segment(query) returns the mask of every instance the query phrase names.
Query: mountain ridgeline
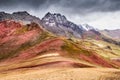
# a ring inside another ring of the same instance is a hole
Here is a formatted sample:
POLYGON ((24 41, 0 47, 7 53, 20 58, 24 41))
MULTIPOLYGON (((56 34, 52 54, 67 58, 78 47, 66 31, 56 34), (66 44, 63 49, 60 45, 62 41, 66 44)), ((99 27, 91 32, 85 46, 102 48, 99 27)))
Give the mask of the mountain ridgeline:
POLYGON ((21 21, 25 23, 35 22, 41 25, 43 25, 43 29, 44 28, 49 31, 57 35, 68 37, 82 38, 82 34, 86 31, 92 30, 96 30, 92 27, 91 29, 91 26, 87 25, 87 26, 82 27, 82 25, 78 25, 68 20, 67 19, 65 16, 58 13, 55 13, 53 14, 49 12, 40 20, 39 18, 31 15, 27 12, 26 11, 23 11, 19 12, 15 12, 11 14, 3 12, 0 12, 0 21, 9 20, 21 21))
POLYGON ((42 21, 42 23, 46 30, 47 29, 49 31, 54 33, 58 35, 62 35, 63 37, 63 35, 67 37, 72 37, 81 38, 81 36, 84 30, 83 30, 82 26, 79 26, 67 20, 67 19, 64 15, 58 14, 52 14, 48 12, 45 16, 46 17, 43 17, 41 21, 42 21))
POLYGON ((11 14, 3 12, 0 12, 0 21, 6 20, 10 20, 21 21, 25 23, 34 22, 38 23, 39 24, 40 23, 40 19, 37 17, 31 15, 27 12, 26 11, 22 11, 20 12, 14 12, 11 14))
MULTIPOLYGON (((90 68, 90 67, 94 68, 98 67, 115 68, 119 68, 120 70, 120 53, 120 46, 116 46, 120 44, 116 41, 108 37, 98 30, 93 27, 86 24, 82 25, 78 25, 70 21, 63 15, 55 13, 56 14, 48 13, 41 19, 41 20, 37 17, 31 15, 25 11, 23 12, 15 12, 11 14, 10 14, 3 12, 0 13, 0 65, 0 75, 1 77, 1 73, 8 70, 8 71, 17 70, 22 70, 26 71, 26 69, 34 69, 41 68, 39 69, 48 68, 57 68, 61 67, 78 68, 90 68)), ((3 80, 5 79, 0 79, 3 80)))
MULTIPOLYGON (((40 20, 39 18, 31 15, 27 12, 26 11, 22 11, 20 12, 15 12, 11 14, 3 12, 0 12, 0 21, 9 20, 21 21, 22 22, 26 24, 32 22, 34 22, 40 25, 42 25, 43 28, 52 33, 58 36, 61 36, 69 38, 87 39, 93 39, 102 40, 112 43, 119 45, 120 45, 120 43, 116 41, 111 38, 110 38, 103 33, 104 32, 97 29, 93 28, 95 27, 90 26, 87 24, 82 25, 78 25, 68 20, 67 19, 65 16, 58 13, 55 13, 53 14, 49 12, 40 20)), ((107 35, 109 35, 108 33, 107 35)), ((116 35, 118 35, 117 33, 116 35)))

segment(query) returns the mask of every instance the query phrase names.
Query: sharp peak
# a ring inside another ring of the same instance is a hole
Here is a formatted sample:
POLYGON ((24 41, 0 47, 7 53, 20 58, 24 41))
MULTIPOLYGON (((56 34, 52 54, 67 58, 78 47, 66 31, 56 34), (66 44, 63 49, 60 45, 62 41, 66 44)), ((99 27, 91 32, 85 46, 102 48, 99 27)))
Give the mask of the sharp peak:
POLYGON ((47 12, 46 14, 53 14, 51 12, 47 12))
POLYGON ((48 15, 56 15, 65 16, 60 13, 53 13, 49 12, 45 14, 48 15))
POLYGON ((58 16, 56 17, 60 16, 65 18, 66 20, 67 18, 65 16, 60 13, 53 13, 50 12, 46 13, 45 17, 51 16, 52 17, 58 16))

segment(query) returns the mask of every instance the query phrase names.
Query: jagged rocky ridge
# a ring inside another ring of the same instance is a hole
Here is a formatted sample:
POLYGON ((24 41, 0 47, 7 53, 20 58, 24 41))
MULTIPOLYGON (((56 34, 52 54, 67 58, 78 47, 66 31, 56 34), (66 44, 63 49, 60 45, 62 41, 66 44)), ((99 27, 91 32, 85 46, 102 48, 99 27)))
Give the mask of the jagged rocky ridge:
POLYGON ((53 33, 57 35, 64 36, 68 38, 89 38, 87 37, 92 38, 94 37, 88 36, 85 35, 91 35, 96 37, 93 39, 96 39, 97 36, 97 39, 100 35, 101 37, 101 33, 99 33, 99 31, 93 27, 87 24, 85 25, 78 25, 68 20, 67 19, 65 16, 58 13, 55 13, 53 14, 49 12, 42 18, 41 22, 44 27, 44 28, 53 33))
POLYGON ((25 23, 35 22, 41 25, 43 25, 44 28, 49 31, 55 34, 55 35, 64 36, 69 38, 73 37, 78 38, 82 38, 82 34, 87 31, 92 30, 96 31, 95 30, 92 26, 92 29, 91 26, 88 25, 85 27, 81 25, 78 25, 68 20, 67 19, 65 16, 58 13, 55 13, 53 14, 49 12, 40 20, 39 18, 31 15, 27 12, 26 11, 22 11, 20 12, 15 12, 11 14, 3 12, 0 12, 0 21, 9 20, 21 21, 25 23))
POLYGON ((9 20, 21 21, 25 23, 35 22, 36 23, 40 25, 42 25, 42 27, 49 31, 58 36, 63 36, 69 38, 80 38, 84 39, 88 38, 97 39, 101 39, 105 41, 119 45, 120 45, 120 42, 118 42, 110 38, 109 38, 103 34, 98 30, 91 26, 87 24, 82 25, 78 25, 68 20, 67 19, 65 16, 58 13, 55 13, 53 14, 49 12, 40 20, 39 18, 31 15, 27 12, 25 11, 21 11, 19 12, 15 12, 11 14, 3 12, 0 12, 0 21, 9 20))
POLYGON ((58 35, 63 35, 68 37, 72 37, 81 38, 81 36, 84 30, 82 27, 83 26, 79 26, 67 20, 67 19, 64 15, 58 14, 53 14, 48 12, 42 19, 42 21, 41 19, 43 26, 44 24, 45 29, 47 29, 49 31, 54 33, 58 35))
POLYGON ((15 12, 11 14, 3 12, 0 12, 0 21, 6 20, 10 20, 21 21, 25 23, 35 22, 39 24, 40 23, 40 19, 37 17, 31 15, 27 12, 26 11, 23 11, 19 12, 15 12))
POLYGON ((85 31, 96 30, 96 31, 98 30, 94 28, 94 27, 87 24, 83 24, 81 25, 85 31))

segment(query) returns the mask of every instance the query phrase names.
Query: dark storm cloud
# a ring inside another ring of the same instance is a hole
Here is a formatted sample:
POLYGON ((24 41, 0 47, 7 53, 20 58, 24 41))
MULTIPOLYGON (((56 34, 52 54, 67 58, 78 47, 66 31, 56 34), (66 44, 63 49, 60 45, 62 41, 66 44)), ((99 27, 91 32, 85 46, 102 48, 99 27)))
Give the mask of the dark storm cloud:
POLYGON ((23 6, 21 5, 31 6, 32 8, 36 8, 42 5, 46 5, 46 1, 47 2, 51 3, 48 5, 55 4, 53 3, 57 2, 57 0, 0 0, 0 6, 3 7, 11 7, 16 6, 17 7, 19 5, 23 6))
POLYGON ((100 12, 105 11, 119 11, 120 9, 120 0, 73 0, 75 1, 71 0, 66 1, 62 0, 62 3, 61 3, 64 7, 68 7, 69 9, 73 9, 75 12, 75 10, 79 12, 83 12, 81 11, 85 12, 83 11, 88 12, 89 12, 92 11, 90 12, 94 11, 92 12, 97 11, 102 11, 100 12))
POLYGON ((66 16, 68 20, 69 20, 78 24, 82 24, 87 23, 91 25, 91 26, 95 26, 100 29, 108 28, 107 29, 117 28, 115 29, 120 28, 120 14, 120 0, 0 0, 0 11, 4 11, 5 12, 10 13, 18 11, 26 11, 30 13, 32 15, 42 18, 48 11, 54 13, 60 13, 66 16))
POLYGON ((11 7, 17 7, 18 5, 22 7, 22 5, 28 6, 34 9, 36 9, 40 7, 43 8, 45 7, 46 8, 44 9, 49 8, 49 6, 55 6, 56 8, 59 7, 63 10, 65 9, 69 12, 88 12, 103 11, 119 11, 120 9, 120 0, 0 0, 0 7, 6 7, 4 8, 11 7))

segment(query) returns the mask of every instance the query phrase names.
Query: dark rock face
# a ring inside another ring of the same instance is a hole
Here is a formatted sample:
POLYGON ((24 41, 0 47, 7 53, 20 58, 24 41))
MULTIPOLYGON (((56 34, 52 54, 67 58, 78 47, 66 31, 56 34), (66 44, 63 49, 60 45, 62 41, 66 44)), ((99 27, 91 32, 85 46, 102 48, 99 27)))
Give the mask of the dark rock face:
POLYGON ((81 36, 83 31, 82 27, 75 24, 67 20, 65 16, 60 14, 55 14, 57 13, 53 14, 52 14, 48 12, 45 16, 46 17, 41 18, 43 19, 41 20, 44 27, 44 28, 53 33, 61 36, 65 36, 70 38, 71 37, 81 38, 81 36))
POLYGON ((27 12, 26 11, 23 11, 19 12, 15 12, 11 14, 3 12, 0 12, 0 21, 6 20, 10 20, 21 21, 25 23, 36 22, 36 23, 40 23, 40 19, 36 17, 31 15, 27 12))

